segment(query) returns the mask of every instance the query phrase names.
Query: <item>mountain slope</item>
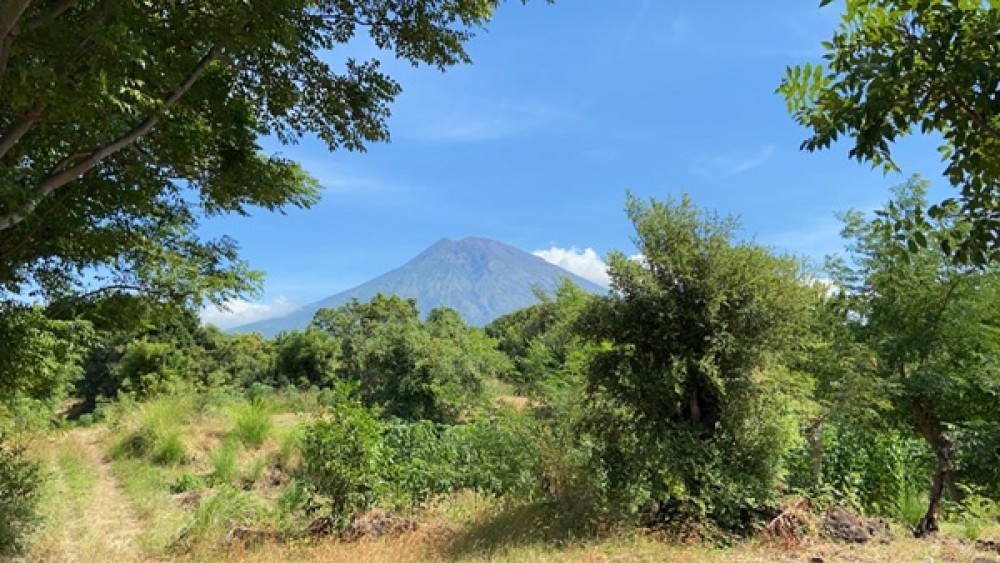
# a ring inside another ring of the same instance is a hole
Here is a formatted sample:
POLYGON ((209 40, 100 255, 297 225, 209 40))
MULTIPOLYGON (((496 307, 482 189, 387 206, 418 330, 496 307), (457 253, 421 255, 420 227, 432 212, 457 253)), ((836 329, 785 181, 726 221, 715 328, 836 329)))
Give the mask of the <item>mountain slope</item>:
POLYGON ((416 298, 420 311, 425 314, 436 307, 445 306, 456 309, 468 323, 481 326, 504 314, 537 303, 533 288, 537 287, 551 294, 564 278, 569 278, 582 288, 593 293, 605 293, 606 289, 547 262, 538 257, 508 245, 488 239, 471 237, 456 241, 445 239, 432 245, 406 264, 356 287, 306 306, 287 315, 236 327, 231 332, 260 332, 267 336, 272 336, 283 330, 301 329, 306 327, 318 309, 339 307, 356 298, 364 303, 379 293, 416 298))

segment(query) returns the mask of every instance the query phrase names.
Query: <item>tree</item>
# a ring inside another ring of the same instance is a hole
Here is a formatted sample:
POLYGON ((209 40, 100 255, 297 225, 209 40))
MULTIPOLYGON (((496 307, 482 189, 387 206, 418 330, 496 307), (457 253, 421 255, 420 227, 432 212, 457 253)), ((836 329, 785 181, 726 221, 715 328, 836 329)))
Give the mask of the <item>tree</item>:
POLYGON ((807 327, 816 293, 797 259, 777 256, 757 244, 733 241, 735 222, 696 208, 687 196, 678 202, 644 201, 629 195, 626 209, 636 229, 635 244, 644 259, 635 261, 616 251, 609 258, 612 293, 595 301, 578 322, 583 335, 599 346, 588 370, 588 390, 593 416, 588 430, 597 446, 597 468, 614 501, 631 510, 651 505, 648 516, 659 522, 682 515, 711 518, 729 528, 745 526, 748 513, 770 501, 782 469, 782 459, 795 437, 794 400, 801 386, 783 361, 807 327))
POLYGON ((972 438, 981 427, 1000 423, 996 407, 1000 397, 1000 314, 996 306, 1000 299, 1000 275, 995 268, 983 269, 957 265, 940 248, 941 238, 950 237, 954 226, 943 220, 933 222, 922 235, 928 239, 927 248, 912 248, 894 234, 892 225, 911 218, 926 208, 926 183, 916 179, 894 189, 894 200, 873 220, 856 213, 846 214, 844 234, 851 242, 849 260, 830 265, 836 285, 845 291, 844 322, 871 359, 863 370, 866 378, 874 379, 895 416, 895 422, 909 428, 926 442, 937 463, 932 479, 927 512, 914 531, 919 537, 937 530, 941 498, 950 481, 956 477, 956 462, 963 446, 958 436, 972 438))
MULTIPOLYGON (((1000 59, 997 55, 997 38, 1000 33, 1000 20, 995 3, 970 0, 849 0, 840 25, 830 41, 824 43, 825 64, 790 67, 779 89, 796 120, 813 132, 802 146, 811 151, 828 148, 843 136, 851 139, 850 157, 890 170, 895 168, 892 151, 895 141, 916 131, 942 134, 946 176, 960 192, 960 198, 947 200, 928 209, 931 216, 961 218, 963 236, 957 247, 945 246, 959 261, 983 264, 1000 256, 1000 157, 1000 103, 997 95, 1000 82, 1000 59)), ((925 225, 923 213, 910 219, 925 225)), ((821 0, 823 7, 833 0, 821 0)))
POLYGON ((541 293, 542 303, 516 311, 498 318, 486 327, 486 334, 498 340, 498 348, 514 361, 514 377, 520 391, 532 394, 546 394, 555 390, 550 387, 562 387, 580 374, 568 365, 572 356, 581 354, 582 343, 576 325, 578 319, 591 303, 593 296, 579 288, 567 277, 557 289, 553 297, 541 293))
POLYGON ((469 327, 453 309, 439 308, 430 312, 426 321, 421 323, 415 300, 378 294, 368 304, 353 300, 340 308, 318 310, 311 324, 312 329, 327 333, 340 344, 337 373, 340 379, 359 383, 359 395, 370 405, 378 405, 385 414, 409 420, 428 420, 453 423, 482 397, 485 379, 501 377, 511 370, 510 362, 496 347, 497 343, 479 329, 469 327))
POLYGON ((332 149, 363 150, 366 143, 387 140, 389 107, 401 87, 380 69, 379 60, 336 59, 335 49, 367 37, 386 56, 441 69, 470 60, 462 45, 488 21, 500 0, 364 0, 186 1, 159 4, 65 0, 6 0, 0 8, 0 289, 7 297, 31 291, 45 298, 96 289, 139 291, 167 300, 194 302, 205 295, 217 301, 255 288, 258 280, 238 258, 234 240, 203 240, 194 232, 201 218, 222 213, 247 213, 256 206, 275 211, 289 205, 308 206, 318 198, 318 184, 288 159, 262 153, 258 138, 269 135, 289 144, 306 135, 317 135, 332 149))
POLYGON ((327 333, 319 330, 283 332, 275 339, 275 360, 274 373, 270 381, 275 385, 280 386, 288 385, 329 387, 334 383, 339 362, 340 348, 338 342, 327 333))
POLYGON ((91 342, 92 328, 88 321, 65 321, 48 319, 40 308, 0 302, 0 371, 0 439, 13 428, 22 429, 38 422, 47 424, 61 402, 71 390, 74 383, 82 374, 81 364, 91 342))

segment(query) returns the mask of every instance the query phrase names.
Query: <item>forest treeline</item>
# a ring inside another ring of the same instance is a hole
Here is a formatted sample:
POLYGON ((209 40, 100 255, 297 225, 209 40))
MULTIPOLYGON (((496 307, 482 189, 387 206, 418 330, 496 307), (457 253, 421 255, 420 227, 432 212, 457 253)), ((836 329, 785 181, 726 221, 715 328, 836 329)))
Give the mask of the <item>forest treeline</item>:
MULTIPOLYGON (((228 334, 201 324, 193 311, 121 295, 79 303, 13 310, 2 316, 4 334, 21 336, 1 373, 17 376, 2 395, 4 434, 13 437, 48 426, 66 397, 79 399, 83 423, 91 423, 119 401, 144 403, 166 397, 219 395, 258 400, 295 388, 319 396, 301 433, 301 462, 295 476, 311 515, 325 514, 333 528, 347 526, 355 514, 376 507, 400 511, 466 489, 501 498, 551 502, 593 521, 649 526, 697 525, 722 535, 758 532, 781 498, 801 494, 820 506, 840 505, 906 522, 918 536, 938 529, 940 518, 1000 501, 1000 414, 995 407, 1000 391, 1000 278, 994 268, 957 265, 936 240, 954 231, 942 222, 920 234, 933 243, 917 248, 893 226, 925 210, 926 183, 916 178, 894 189, 892 200, 872 217, 853 211, 842 215, 846 251, 820 269, 736 236, 737 222, 700 208, 688 198, 664 201, 627 198, 640 258, 614 253, 609 257, 610 293, 594 297, 568 282, 536 305, 504 316, 483 329, 469 326, 450 308, 435 309, 422 318, 414 301, 390 295, 317 312, 309 328, 267 339, 255 334, 228 334), (105 324, 107 311, 132 310, 128 328, 105 324), (498 384, 509 390, 505 397, 489 391, 498 384)), ((5 498, 7 512, 29 514, 38 472, 9 447, 0 468, 24 488, 23 495, 5 498)), ((132 436, 130 455, 148 455, 154 463, 183 463, 183 455, 164 453, 177 444, 132 436)))

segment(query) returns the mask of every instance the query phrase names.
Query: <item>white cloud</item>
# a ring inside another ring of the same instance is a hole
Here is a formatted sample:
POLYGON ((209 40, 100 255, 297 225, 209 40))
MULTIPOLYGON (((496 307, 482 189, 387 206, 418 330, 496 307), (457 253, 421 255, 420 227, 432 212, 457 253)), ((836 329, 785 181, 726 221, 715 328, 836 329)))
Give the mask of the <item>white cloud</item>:
POLYGON ((233 299, 228 301, 221 306, 209 306, 202 310, 200 315, 203 322, 207 324, 211 324, 225 330, 234 327, 281 315, 290 312, 297 306, 284 297, 279 296, 269 303, 263 302, 253 302, 241 299, 233 299))
POLYGON ((759 167, 765 164, 773 158, 777 151, 776 146, 772 144, 767 144, 752 152, 733 152, 717 155, 713 157, 699 160, 695 165, 693 172, 698 175, 714 179, 720 179, 736 175, 759 167))
POLYGON ((580 250, 575 247, 566 249, 553 246, 546 250, 535 250, 533 254, 553 264, 593 282, 606 287, 610 285, 610 280, 607 270, 607 265, 591 247, 580 250))

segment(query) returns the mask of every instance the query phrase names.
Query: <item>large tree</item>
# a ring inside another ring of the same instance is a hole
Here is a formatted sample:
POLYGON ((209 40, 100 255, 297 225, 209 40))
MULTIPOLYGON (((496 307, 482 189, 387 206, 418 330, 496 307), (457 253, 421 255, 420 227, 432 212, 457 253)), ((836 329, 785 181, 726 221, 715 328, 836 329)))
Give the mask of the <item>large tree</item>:
POLYGON ((629 196, 626 210, 636 229, 635 243, 643 258, 635 261, 616 251, 609 258, 612 294, 595 300, 578 321, 582 334, 598 346, 587 374, 597 470, 615 502, 634 509, 650 501, 655 521, 665 521, 681 514, 712 517, 727 527, 746 526, 748 511, 769 503, 782 470, 782 458, 795 435, 794 402, 789 400, 800 392, 803 378, 791 373, 788 353, 801 344, 818 293, 796 258, 777 256, 764 246, 735 240, 736 222, 698 208, 686 197, 678 202, 645 201, 629 196))
POLYGON ((829 266, 836 286, 842 289, 842 320, 868 360, 853 367, 882 392, 878 397, 851 396, 852 403, 883 400, 896 416, 891 419, 924 439, 938 461, 933 475, 927 513, 914 531, 920 536, 937 530, 941 498, 950 480, 958 476, 956 464, 968 446, 983 436, 983 429, 994 428, 1000 421, 996 406, 1000 400, 1000 316, 1000 275, 995 267, 984 269, 956 265, 940 248, 940 241, 951 236, 953 226, 946 221, 934 221, 924 235, 929 243, 925 249, 911 248, 896 236, 891 225, 911 218, 926 208, 926 183, 916 179, 895 189, 893 201, 873 220, 853 211, 845 216, 844 236, 850 241, 848 259, 835 262, 829 266))
MULTIPOLYGON (((850 157, 894 170, 893 151, 895 141, 916 131, 942 135, 944 142, 941 148, 947 177, 961 194, 930 208, 931 216, 961 218, 963 236, 956 247, 945 247, 962 262, 983 264, 1000 256, 1000 97, 1000 15, 995 1, 965 0, 848 0, 840 26, 824 45, 824 64, 790 67, 780 89, 797 121, 813 132, 802 146, 809 151, 828 148, 842 137, 850 140, 850 157)), ((926 225, 922 214, 911 221, 926 225)), ((831 4, 833 0, 821 0, 821 5, 831 4)))
POLYGON ((307 206, 318 198, 318 186, 289 159, 263 153, 258 140, 268 135, 288 144, 307 134, 320 138, 332 149, 362 150, 366 143, 387 140, 386 117, 400 86, 382 71, 379 60, 358 60, 340 53, 348 43, 371 40, 383 56, 443 68, 469 60, 462 44, 489 19, 500 0, 185 0, 169 2, 91 0, 3 0, 0 4, 0 298, 35 292, 44 298, 103 288, 137 290, 177 301, 207 295, 218 299, 254 288, 256 280, 237 255, 232 239, 203 240, 194 233, 200 218, 222 213, 246 213, 255 206, 273 210, 289 206, 307 206))

